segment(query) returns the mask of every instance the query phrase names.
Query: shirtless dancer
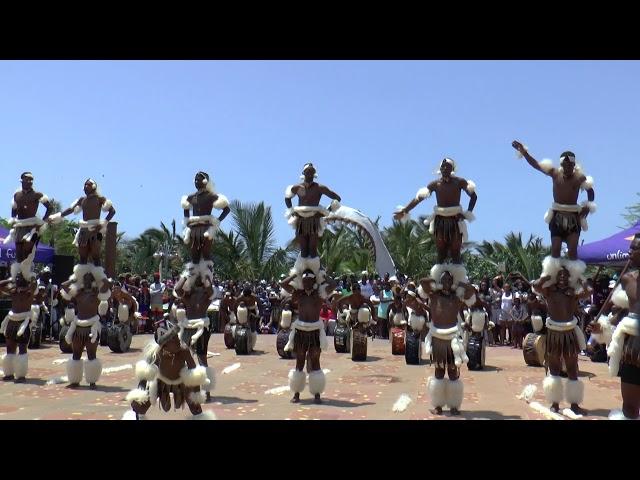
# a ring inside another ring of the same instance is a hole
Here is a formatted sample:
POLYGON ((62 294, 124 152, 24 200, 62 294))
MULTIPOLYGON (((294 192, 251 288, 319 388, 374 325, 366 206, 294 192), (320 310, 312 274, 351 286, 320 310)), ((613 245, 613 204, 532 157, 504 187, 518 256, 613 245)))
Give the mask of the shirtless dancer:
POLYGON ((558 272, 563 266, 567 268, 571 275, 570 283, 573 288, 578 288, 578 280, 586 269, 585 263, 577 259, 577 249, 581 231, 588 229, 587 218, 588 214, 596 212, 595 193, 593 187, 593 178, 584 175, 581 168, 576 162, 576 155, 570 151, 565 151, 560 155, 560 167, 554 167, 550 159, 539 162, 530 155, 527 148, 517 141, 513 141, 512 145, 531 167, 552 178, 553 187, 553 202, 551 207, 545 215, 545 220, 549 225, 551 237, 551 256, 544 259, 542 276, 548 276, 555 279, 558 272), (567 243, 568 251, 568 259, 560 259, 562 242, 567 243), (578 197, 581 190, 586 190, 588 200, 578 205, 578 197))
POLYGON ((571 410, 578 415, 583 415, 587 413, 578 405, 583 402, 584 392, 584 385, 578 378, 578 356, 580 351, 586 349, 586 344, 583 332, 578 325, 574 313, 577 309, 579 300, 590 297, 592 293, 591 289, 578 278, 579 290, 572 288, 569 283, 570 275, 569 270, 563 267, 559 271, 555 280, 548 276, 543 276, 533 284, 534 289, 543 296, 546 301, 549 315, 546 321, 547 336, 545 357, 549 372, 543 383, 543 387, 548 402, 552 403, 551 410, 557 413, 559 409, 559 403, 564 398, 570 405, 571 410), (564 389, 561 375, 563 358, 567 369, 568 380, 564 389), (551 285, 547 285, 550 280, 554 281, 551 285))
POLYGON ((438 280, 438 284, 431 278, 424 278, 420 280, 421 290, 420 294, 429 298, 431 314, 431 327, 425 341, 426 354, 432 354, 435 367, 435 378, 430 377, 427 383, 433 407, 431 413, 441 415, 443 406, 448 404, 452 415, 459 415, 459 411, 463 398, 463 383, 459 378, 461 365, 468 361, 461 336, 461 332, 458 322, 458 315, 462 307, 475 305, 476 301, 475 288, 470 284, 461 282, 454 284, 453 277, 449 271, 444 271, 438 280), (449 379, 444 378, 446 369, 449 379))
POLYGON ((291 285, 297 274, 291 275, 281 282, 281 286, 292 295, 292 302, 297 305, 298 319, 293 323, 289 341, 285 347, 285 351, 295 350, 296 362, 296 367, 289 372, 289 386, 294 395, 291 402, 297 404, 300 400, 300 394, 304 389, 306 378, 304 370, 306 360, 310 363, 309 384, 309 391, 314 397, 314 403, 321 403, 321 394, 325 390, 326 382, 325 375, 320 366, 320 355, 322 350, 327 348, 327 342, 324 324, 320 318, 320 311, 324 301, 335 288, 337 284, 333 279, 327 279, 325 283, 318 284, 315 273, 310 269, 306 269, 302 276, 302 288, 296 289, 291 285))
POLYGON ((26 172, 21 175, 22 188, 14 193, 11 214, 11 218, 8 223, 12 226, 10 233, 4 241, 4 245, 15 241, 16 249, 16 263, 11 264, 11 276, 14 280, 18 272, 22 273, 23 278, 29 281, 34 274, 31 270, 37 245, 41 234, 46 228, 51 208, 49 198, 44 194, 33 189, 33 176, 30 172, 26 172), (44 216, 41 220, 36 214, 40 203, 47 209, 44 216))
POLYGON ((640 276, 639 272, 640 264, 640 234, 636 234, 631 242, 629 251, 632 270, 623 276, 619 287, 613 297, 614 304, 620 308, 628 310, 628 315, 618 323, 613 332, 612 339, 607 351, 610 358, 609 363, 609 371, 612 376, 620 375, 621 379, 621 390, 623 402, 622 410, 615 410, 611 412, 609 418, 614 419, 640 419, 640 276))
POLYGON ((210 393, 215 384, 215 376, 213 368, 208 366, 207 354, 209 341, 211 334, 211 326, 207 311, 214 293, 212 285, 207 277, 204 282, 199 275, 190 291, 185 291, 183 288, 186 278, 180 278, 174 289, 174 296, 179 299, 181 304, 176 313, 180 328, 180 340, 189 347, 196 354, 199 364, 206 368, 207 382, 204 387, 207 403, 211 398, 210 393))
POLYGON ((38 291, 37 283, 34 276, 28 282, 19 271, 14 277, 0 282, 0 293, 11 295, 11 309, 0 325, 0 333, 5 335, 7 351, 3 358, 4 381, 15 380, 16 383, 25 383, 28 370, 28 354, 27 349, 31 334, 30 323, 36 323, 40 313, 40 308, 33 303, 38 291), (15 351, 19 350, 18 356, 15 351))

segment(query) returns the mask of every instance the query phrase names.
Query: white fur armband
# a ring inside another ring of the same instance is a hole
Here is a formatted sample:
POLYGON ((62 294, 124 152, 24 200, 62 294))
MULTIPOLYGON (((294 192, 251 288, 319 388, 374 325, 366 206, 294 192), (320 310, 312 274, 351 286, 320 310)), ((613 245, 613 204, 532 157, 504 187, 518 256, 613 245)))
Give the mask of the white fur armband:
POLYGON ((294 197, 296 195, 293 193, 293 189, 294 185, 290 185, 286 188, 285 193, 285 198, 290 199, 294 197))
POLYGON ((340 202, 334 199, 330 204, 328 208, 329 211, 334 212, 338 210, 341 206, 340 202))
POLYGON ((472 180, 467 180, 467 192, 472 194, 476 192, 476 186, 475 182, 471 181, 472 180))
POLYGON ((181 208, 184 210, 189 210, 191 205, 189 201, 188 202, 188 197, 187 195, 183 195, 181 199, 181 208))
POLYGON ((198 386, 204 385, 207 379, 206 368, 202 366, 198 366, 192 369, 185 367, 181 370, 180 375, 183 381, 185 386, 193 387, 198 386))
POLYGON ((218 194, 218 198, 216 200, 213 204, 213 207, 219 210, 221 210, 227 207, 228 207, 229 203, 227 197, 221 194, 218 194))
POLYGON ((61 223, 63 218, 61 212, 59 212, 49 216, 47 220, 51 223, 54 224, 56 224, 61 223))
POLYGON ((546 173, 549 173, 554 169, 552 160, 546 159, 545 159, 538 163, 538 164, 541 170, 546 173))
POLYGON ((106 199, 102 207, 102 211, 104 212, 108 212, 111 209, 113 205, 111 201, 112 200, 106 199))
POLYGON ((594 186, 594 181, 593 177, 589 176, 587 176, 583 182, 580 187, 581 190, 588 190, 593 188, 594 186))
POLYGON ((468 210, 463 213, 464 218, 469 222, 473 222, 476 218, 473 212, 468 210))
POLYGON ((285 211, 284 215, 286 219, 289 219, 293 214, 294 209, 292 208, 287 208, 285 211))
POLYGON ((586 201, 581 204, 582 207, 586 207, 588 208, 590 213, 592 214, 596 212, 597 207, 596 203, 592 201, 586 201))
POLYGON ((158 373, 158 367, 155 365, 144 360, 141 360, 136 363, 135 368, 135 375, 138 381, 151 381, 155 379, 158 373))
POLYGON ((431 193, 432 193, 427 186, 422 188, 417 191, 416 196, 416 200, 423 200, 430 197, 431 193))
POLYGON ((6 222, 11 226, 17 221, 17 218, 15 217, 13 217, 11 218, 6 222))
POLYGON ((45 204, 49 202, 49 199, 47 195, 43 195, 40 199, 40 203, 44 205, 45 204))
POLYGON ((176 311, 176 319, 177 319, 179 323, 183 323, 187 321, 186 309, 182 308, 178 308, 176 311))
POLYGON ((99 304, 98 309, 98 313, 100 316, 104 316, 107 313, 109 306, 108 302, 104 301, 101 301, 99 304))
POLYGON ((619 284, 615 289, 612 295, 611 299, 612 303, 620 308, 625 309, 629 309, 629 300, 626 291, 619 284))

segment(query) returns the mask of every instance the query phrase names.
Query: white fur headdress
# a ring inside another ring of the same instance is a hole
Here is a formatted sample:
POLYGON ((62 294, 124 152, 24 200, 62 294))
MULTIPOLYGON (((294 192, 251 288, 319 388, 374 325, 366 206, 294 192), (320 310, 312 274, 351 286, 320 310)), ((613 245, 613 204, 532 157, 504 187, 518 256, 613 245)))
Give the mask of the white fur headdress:
POLYGON ((311 163, 306 163, 303 167, 302 171, 303 173, 300 177, 300 179, 304 180, 305 178, 304 172, 309 168, 313 168, 313 170, 317 173, 314 173, 314 179, 318 177, 317 170, 313 164, 311 163))

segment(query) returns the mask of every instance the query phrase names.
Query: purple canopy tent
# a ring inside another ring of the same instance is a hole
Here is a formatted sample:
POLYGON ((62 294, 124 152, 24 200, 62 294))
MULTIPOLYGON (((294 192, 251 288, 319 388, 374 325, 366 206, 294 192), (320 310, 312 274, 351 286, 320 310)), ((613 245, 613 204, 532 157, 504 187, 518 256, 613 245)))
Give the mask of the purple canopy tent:
POLYGON ((578 258, 588 264, 613 267, 623 267, 627 262, 629 257, 628 252, 630 243, 636 233, 640 233, 640 221, 634 225, 634 226, 619 232, 607 238, 587 244, 578 247, 578 258))
MULTIPOLYGON (((15 243, 10 243, 6 245, 3 244, 4 239, 9 236, 9 232, 6 228, 0 227, 0 262, 4 262, 8 264, 15 262, 15 243)), ((37 263, 46 264, 53 264, 55 252, 55 248, 40 243, 37 247, 34 261, 37 263)))

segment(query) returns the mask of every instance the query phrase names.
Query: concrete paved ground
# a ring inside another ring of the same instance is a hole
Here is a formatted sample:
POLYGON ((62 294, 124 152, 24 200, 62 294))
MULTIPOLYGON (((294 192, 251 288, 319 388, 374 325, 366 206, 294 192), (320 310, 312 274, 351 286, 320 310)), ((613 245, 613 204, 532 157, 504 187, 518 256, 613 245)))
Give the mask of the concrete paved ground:
MULTIPOLYGON (((283 391, 288 384, 287 375, 294 364, 293 360, 280 359, 276 351, 276 335, 259 335, 255 355, 239 356, 224 347, 222 335, 211 335, 209 364, 216 370, 217 382, 212 401, 203 407, 213 411, 220 420, 263 419, 380 419, 408 420, 441 418, 450 419, 546 419, 544 415, 536 411, 523 400, 516 398, 527 384, 536 384, 539 388, 533 400, 545 404, 541 386, 545 369, 525 366, 521 351, 505 347, 488 347, 487 352, 487 368, 483 371, 469 371, 466 366, 461 370, 465 391, 461 417, 451 417, 446 410, 443 418, 429 414, 429 400, 426 390, 426 380, 433 372, 427 361, 419 366, 406 365, 404 356, 392 356, 389 342, 378 339, 369 342, 367 362, 353 362, 349 354, 337 354, 333 346, 333 338, 329 337, 329 351, 322 354, 321 363, 326 372, 327 382, 323 405, 313 405, 308 389, 302 394, 302 403, 297 405, 289 403, 291 392, 283 391), (404 412, 392 412, 393 405, 403 393, 413 400, 404 412), (222 374, 223 369, 237 363, 241 366, 228 374, 222 374)), ((70 389, 63 383, 46 384, 66 374, 64 362, 70 355, 61 353, 56 344, 45 344, 43 348, 30 351, 30 369, 26 385, 0 381, 0 419, 119 419, 128 408, 125 397, 129 390, 136 386, 133 369, 151 335, 135 335, 131 350, 124 354, 112 353, 108 347, 99 347, 98 354, 107 370, 100 379, 97 390, 91 391, 85 383, 78 389, 70 389)), ((587 357, 580 357, 581 378, 585 384, 585 401, 582 406, 590 412, 585 420, 606 419, 610 410, 621 406, 619 379, 609 377, 605 363, 592 363, 587 357)), ((153 406, 147 415, 151 419, 183 419, 190 415, 188 409, 165 413, 153 406)))

